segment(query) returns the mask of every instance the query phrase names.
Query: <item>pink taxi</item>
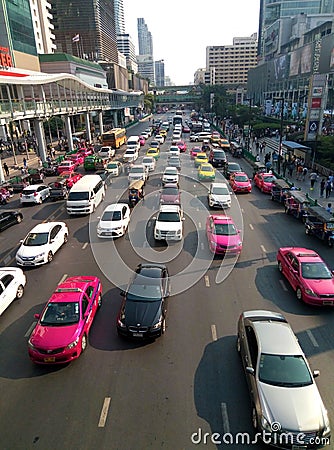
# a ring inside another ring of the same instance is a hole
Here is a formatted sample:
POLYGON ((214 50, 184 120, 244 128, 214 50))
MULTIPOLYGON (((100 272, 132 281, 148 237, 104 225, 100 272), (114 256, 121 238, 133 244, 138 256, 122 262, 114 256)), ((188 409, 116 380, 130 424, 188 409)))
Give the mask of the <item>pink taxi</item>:
POLYGON ((257 173, 256 173, 253 179, 254 183, 261 191, 261 192, 271 194, 274 180, 276 180, 276 178, 273 174, 269 173, 265 173, 259 172, 257 173))
POLYGON ((47 303, 41 314, 36 314, 35 317, 38 321, 30 336, 28 343, 28 350, 30 358, 34 363, 41 364, 58 364, 67 363, 79 357, 86 347, 88 342, 88 334, 94 319, 96 313, 102 302, 102 287, 99 278, 92 276, 76 276, 68 278, 58 286, 47 303))
POLYGON ((240 254, 242 249, 242 240, 240 236, 240 232, 237 228, 232 218, 224 215, 210 215, 207 219, 206 226, 206 230, 209 247, 212 252, 216 254, 224 254, 229 253, 236 254, 240 254))

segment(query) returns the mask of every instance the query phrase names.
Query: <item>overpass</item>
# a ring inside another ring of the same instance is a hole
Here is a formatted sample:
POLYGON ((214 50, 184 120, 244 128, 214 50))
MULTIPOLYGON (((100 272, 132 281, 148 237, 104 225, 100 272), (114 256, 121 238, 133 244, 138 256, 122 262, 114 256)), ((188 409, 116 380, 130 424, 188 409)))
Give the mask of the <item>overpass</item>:
POLYGON ((161 88, 153 88, 155 103, 159 105, 182 104, 195 104, 199 102, 203 94, 202 90, 200 85, 186 85, 182 86, 165 86, 161 88))
POLYGON ((90 128, 90 113, 94 111, 98 113, 100 132, 103 132, 103 111, 111 111, 114 116, 114 125, 118 125, 117 111, 126 108, 143 108, 144 96, 143 92, 130 92, 93 87, 72 74, 21 73, 14 70, 8 71, 0 70, 0 126, 5 127, 16 122, 25 121, 33 121, 40 156, 44 162, 46 158, 46 144, 43 126, 43 121, 54 116, 62 116, 64 122, 70 150, 73 150, 73 143, 70 116, 81 114, 85 116, 87 139, 91 141, 90 128))

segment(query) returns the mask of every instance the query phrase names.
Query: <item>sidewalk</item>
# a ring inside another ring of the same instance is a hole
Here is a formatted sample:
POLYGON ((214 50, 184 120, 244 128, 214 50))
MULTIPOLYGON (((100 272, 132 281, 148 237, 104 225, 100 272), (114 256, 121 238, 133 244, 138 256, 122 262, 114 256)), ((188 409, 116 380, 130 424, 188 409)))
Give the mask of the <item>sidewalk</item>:
POLYGON ((17 165, 15 165, 14 156, 8 156, 4 158, 1 158, 2 168, 5 161, 9 168, 9 175, 7 178, 3 169, 3 173, 6 181, 13 177, 21 175, 21 169, 23 166, 23 159, 26 157, 28 170, 30 168, 38 168, 38 155, 34 152, 29 152, 29 160, 27 157, 26 153, 21 153, 16 155, 17 165))

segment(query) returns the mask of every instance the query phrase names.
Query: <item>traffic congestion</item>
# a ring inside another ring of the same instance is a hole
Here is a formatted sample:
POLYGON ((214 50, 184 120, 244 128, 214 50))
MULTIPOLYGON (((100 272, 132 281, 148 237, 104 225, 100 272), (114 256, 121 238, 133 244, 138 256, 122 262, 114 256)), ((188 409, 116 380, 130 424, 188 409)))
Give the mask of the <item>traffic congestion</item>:
POLYGON ((334 398, 331 386, 333 365, 332 355, 334 290, 333 269, 334 218, 302 190, 278 178, 262 164, 248 162, 219 129, 203 118, 193 119, 190 111, 168 111, 149 117, 125 130, 111 130, 94 149, 83 142, 76 151, 35 179, 13 191, 1 210, 0 326, 1 330, 1 383, 3 394, 1 416, 3 448, 110 448, 114 449, 183 448, 266 448, 267 444, 295 450, 330 447, 330 425, 334 416, 334 398), (62 428, 62 438, 56 437, 55 429, 62 428))

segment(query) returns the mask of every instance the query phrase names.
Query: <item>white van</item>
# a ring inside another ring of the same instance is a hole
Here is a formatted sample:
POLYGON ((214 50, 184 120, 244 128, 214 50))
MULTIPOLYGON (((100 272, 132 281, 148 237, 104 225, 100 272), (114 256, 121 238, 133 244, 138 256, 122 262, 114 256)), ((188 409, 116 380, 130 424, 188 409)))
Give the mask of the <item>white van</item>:
POLYGON ((139 136, 130 136, 127 140, 127 148, 135 148, 139 153, 140 147, 140 141, 139 136))
POLYGON ((91 214, 101 202, 105 195, 105 189, 103 181, 99 175, 85 175, 72 186, 68 196, 66 205, 68 214, 72 215, 91 214))

